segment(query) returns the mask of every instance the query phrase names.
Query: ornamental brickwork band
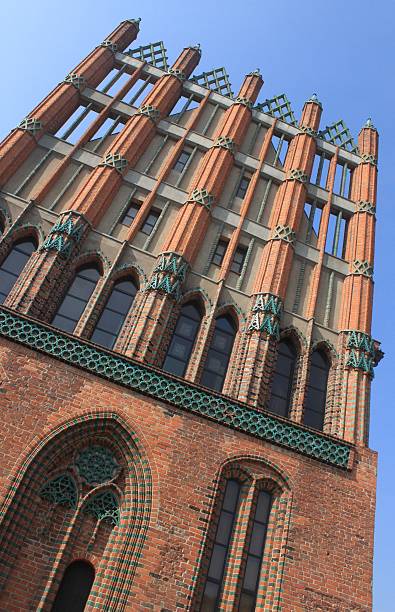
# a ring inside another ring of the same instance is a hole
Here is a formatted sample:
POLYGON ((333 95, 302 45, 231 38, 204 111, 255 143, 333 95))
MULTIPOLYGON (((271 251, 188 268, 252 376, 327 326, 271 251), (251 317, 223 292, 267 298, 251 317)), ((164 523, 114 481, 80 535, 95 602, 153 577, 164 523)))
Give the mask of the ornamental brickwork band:
POLYGON ((369 447, 370 394, 375 368, 383 355, 372 333, 372 315, 378 150, 378 132, 369 118, 355 141, 343 120, 323 124, 324 105, 310 91, 299 115, 285 93, 265 99, 262 72, 249 69, 235 93, 224 66, 200 73, 201 46, 189 45, 170 61, 163 41, 138 43, 140 19, 125 20, 83 59, 0 143, 0 350, 2 423, 0 546, 0 610, 162 610, 216 611, 371 610, 371 597, 376 455, 369 447))

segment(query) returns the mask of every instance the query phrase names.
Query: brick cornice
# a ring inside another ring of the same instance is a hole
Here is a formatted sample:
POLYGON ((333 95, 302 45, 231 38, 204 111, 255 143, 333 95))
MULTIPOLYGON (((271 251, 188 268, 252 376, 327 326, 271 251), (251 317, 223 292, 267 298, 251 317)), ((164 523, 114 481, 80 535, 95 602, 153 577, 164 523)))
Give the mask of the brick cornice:
POLYGON ((0 307, 0 335, 13 341, 113 382, 161 401, 170 403, 180 409, 205 418, 265 441, 279 445, 307 456, 343 469, 350 469, 353 446, 346 442, 315 431, 303 426, 253 408, 220 394, 215 393, 199 386, 168 375, 162 371, 127 358, 122 355, 100 348, 87 341, 64 333, 56 329, 3 307, 0 307))

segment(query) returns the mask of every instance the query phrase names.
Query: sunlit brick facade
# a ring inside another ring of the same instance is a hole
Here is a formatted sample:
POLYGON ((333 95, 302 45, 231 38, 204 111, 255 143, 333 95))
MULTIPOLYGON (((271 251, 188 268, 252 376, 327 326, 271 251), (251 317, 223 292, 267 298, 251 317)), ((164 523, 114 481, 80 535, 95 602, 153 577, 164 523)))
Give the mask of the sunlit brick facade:
POLYGON ((124 21, 0 143, 0 368, 1 436, 0 609, 9 612, 31 610, 199 610, 370 611, 375 496, 376 454, 368 448, 370 385, 382 351, 371 335, 378 134, 370 119, 362 128, 356 145, 343 122, 322 126, 323 107, 314 93, 306 102, 297 120, 285 94, 264 100, 260 71, 249 72, 234 95, 225 70, 199 71, 200 46, 185 47, 170 65, 162 42, 138 46, 139 20, 124 21))

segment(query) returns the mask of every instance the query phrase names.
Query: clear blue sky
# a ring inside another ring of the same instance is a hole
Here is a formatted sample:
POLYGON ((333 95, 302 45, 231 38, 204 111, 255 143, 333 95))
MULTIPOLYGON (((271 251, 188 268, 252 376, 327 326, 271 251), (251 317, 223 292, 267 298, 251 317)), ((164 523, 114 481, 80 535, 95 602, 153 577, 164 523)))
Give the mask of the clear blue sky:
POLYGON ((286 91, 298 118, 303 102, 315 91, 324 105, 322 127, 342 117, 355 137, 367 117, 371 116, 380 133, 380 149, 377 242, 375 270, 375 302, 373 336, 381 340, 386 357, 376 370, 372 402, 371 447, 379 451, 379 471, 376 528, 375 581, 375 612, 394 612, 393 578, 395 566, 394 493, 395 454, 392 379, 394 367, 395 327, 393 321, 395 302, 393 249, 395 234, 393 207, 394 173, 394 157, 395 123, 394 118, 395 1, 333 0, 329 2, 280 0, 216 0, 181 0, 130 2, 123 0, 44 0, 11 2, 3 0, 0 4, 0 46, 2 93, 0 97, 0 138, 13 127, 96 45, 123 19, 141 17, 142 21, 138 45, 164 39, 170 60, 174 60, 182 48, 189 44, 201 43, 203 54, 199 70, 226 66, 235 92, 245 74, 259 66, 266 81, 260 99, 286 91))

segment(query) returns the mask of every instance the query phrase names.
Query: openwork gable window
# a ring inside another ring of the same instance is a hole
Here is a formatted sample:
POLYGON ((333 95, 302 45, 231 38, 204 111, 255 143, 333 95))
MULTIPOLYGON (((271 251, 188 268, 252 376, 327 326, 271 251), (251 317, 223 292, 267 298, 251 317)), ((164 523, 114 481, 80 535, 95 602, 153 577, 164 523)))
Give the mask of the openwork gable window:
POLYGON ((216 318, 214 332, 208 352, 201 380, 202 385, 218 391, 222 390, 225 379, 230 358, 232 351, 236 333, 236 328, 233 319, 228 315, 223 315, 216 318))
POLYGON ((69 333, 73 332, 93 292, 100 277, 100 273, 96 267, 84 267, 79 269, 76 274, 74 279, 67 292, 57 312, 51 324, 69 333))
POLYGON ((133 280, 129 278, 118 281, 115 284, 102 313, 97 323, 91 338, 93 342, 111 349, 114 345, 128 313, 132 305, 137 292, 137 288, 133 280))
POLYGON ((189 303, 183 305, 164 361, 163 368, 166 371, 181 377, 185 374, 192 352, 201 321, 201 315, 196 303, 189 303))
POLYGON ((36 250, 37 246, 36 242, 31 238, 16 242, 13 247, 3 262, 0 267, 0 303, 4 302, 10 292, 33 252, 36 250))
POLYGON ((310 370, 303 419, 304 424, 319 430, 323 431, 325 412, 327 391, 327 387, 329 372, 329 363, 325 354, 319 350, 314 350, 310 359, 310 370))
POLYGON ((271 388, 271 394, 269 402, 268 409, 278 415, 288 417, 292 396, 292 391, 296 360, 296 352, 294 347, 288 340, 283 340, 278 343, 278 351, 277 358, 274 370, 271 388))

